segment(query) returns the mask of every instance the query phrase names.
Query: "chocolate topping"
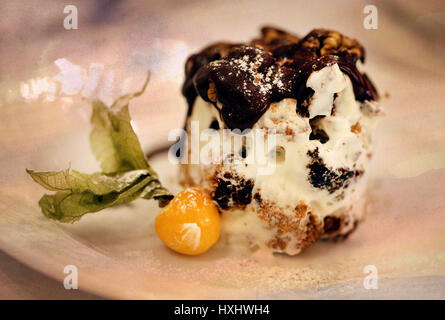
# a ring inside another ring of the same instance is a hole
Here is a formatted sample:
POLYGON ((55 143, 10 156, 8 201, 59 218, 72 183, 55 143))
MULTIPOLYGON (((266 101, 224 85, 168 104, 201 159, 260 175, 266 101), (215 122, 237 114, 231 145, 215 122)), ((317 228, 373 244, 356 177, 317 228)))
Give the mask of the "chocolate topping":
POLYGON ((359 58, 363 63, 365 56, 364 49, 357 41, 344 36, 338 32, 321 29, 315 29, 302 39, 281 30, 265 26, 262 30, 262 37, 254 40, 246 45, 223 43, 217 43, 206 48, 199 53, 191 56, 187 61, 185 70, 186 78, 182 91, 188 102, 189 106, 188 115, 191 114, 193 104, 198 94, 205 100, 213 104, 219 110, 221 118, 228 128, 233 129, 237 128, 242 130, 252 127, 256 122, 267 110, 271 102, 277 102, 285 98, 293 98, 297 101, 296 112, 305 117, 309 117, 308 109, 313 92, 311 88, 306 87, 306 82, 311 73, 336 63, 342 71, 350 77, 354 89, 355 99, 362 102, 378 99, 377 91, 368 77, 357 70, 356 63, 359 58))
POLYGON ((189 57, 186 62, 185 67, 185 81, 182 88, 182 93, 186 98, 189 106, 188 115, 191 115, 192 106, 197 96, 197 93, 193 83, 194 76, 199 69, 207 64, 212 61, 221 59, 221 58, 225 57, 231 48, 237 46, 234 44, 220 42, 211 45, 205 48, 200 52, 189 57))

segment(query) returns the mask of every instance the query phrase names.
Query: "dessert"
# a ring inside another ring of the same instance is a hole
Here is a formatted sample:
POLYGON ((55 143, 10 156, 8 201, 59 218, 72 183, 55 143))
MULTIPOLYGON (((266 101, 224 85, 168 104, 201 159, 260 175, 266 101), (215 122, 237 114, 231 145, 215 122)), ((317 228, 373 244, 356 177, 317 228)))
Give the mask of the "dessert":
POLYGON ((189 57, 185 66, 186 77, 182 91, 188 103, 186 129, 191 147, 192 122, 198 123, 200 135, 209 128, 215 129, 223 137, 219 158, 202 160, 212 156, 204 144, 200 144, 200 163, 191 162, 192 151, 189 147, 185 156, 189 161, 181 166, 181 179, 184 186, 191 187, 198 186, 208 192, 218 205, 221 216, 221 239, 228 243, 296 255, 319 239, 345 239, 357 226, 364 216, 366 207, 366 173, 371 154, 371 135, 381 109, 377 103, 379 97, 376 89, 367 75, 359 70, 357 65, 365 62, 365 50, 360 43, 336 31, 316 29, 302 38, 275 28, 263 27, 261 37, 244 44, 216 43, 189 57), (274 135, 276 143, 264 153, 275 165, 272 174, 258 174, 262 165, 248 160, 254 146, 247 137, 239 149, 225 148, 224 142, 247 134, 260 129, 268 135, 274 135))
POLYGON ((365 214, 367 169, 371 153, 371 136, 378 116, 382 111, 377 102, 379 98, 377 91, 368 77, 358 69, 365 59, 365 51, 360 43, 335 31, 316 29, 301 39, 287 32, 266 26, 259 38, 244 44, 216 43, 191 56, 186 62, 183 92, 188 104, 185 138, 178 142, 181 159, 181 182, 187 188, 175 195, 165 188, 144 155, 138 138, 132 127, 129 111, 130 100, 141 95, 147 86, 148 78, 140 91, 122 96, 109 107, 99 100, 92 101, 90 144, 94 155, 100 163, 101 171, 93 173, 83 173, 72 169, 44 172, 26 170, 33 180, 52 193, 43 195, 39 202, 42 213, 48 218, 63 223, 74 223, 87 214, 126 204, 138 199, 156 200, 162 209, 156 219, 154 228, 159 238, 167 247, 182 254, 197 255, 206 252, 219 240, 231 245, 295 255, 320 239, 344 239, 355 229, 365 214))

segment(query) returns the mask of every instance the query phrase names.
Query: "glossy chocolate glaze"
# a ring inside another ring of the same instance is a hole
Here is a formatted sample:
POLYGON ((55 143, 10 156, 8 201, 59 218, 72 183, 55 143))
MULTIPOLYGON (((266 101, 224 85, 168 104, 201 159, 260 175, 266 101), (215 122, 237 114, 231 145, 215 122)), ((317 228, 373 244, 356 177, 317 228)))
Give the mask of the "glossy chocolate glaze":
POLYGON ((219 110, 221 118, 227 127, 231 129, 237 128, 243 130, 252 127, 267 110, 272 102, 277 102, 285 98, 293 98, 297 101, 296 112, 305 117, 309 117, 308 108, 314 91, 305 85, 311 73, 337 63, 341 71, 348 75, 352 83, 356 100, 362 102, 366 100, 370 101, 378 99, 378 93, 369 78, 357 69, 356 64, 359 59, 364 63, 365 55, 364 48, 355 40, 348 38, 337 32, 323 29, 315 29, 302 39, 279 29, 264 27, 260 38, 244 44, 217 43, 188 58, 185 69, 186 77, 182 91, 189 105, 188 115, 190 115, 197 95, 214 105, 219 110))

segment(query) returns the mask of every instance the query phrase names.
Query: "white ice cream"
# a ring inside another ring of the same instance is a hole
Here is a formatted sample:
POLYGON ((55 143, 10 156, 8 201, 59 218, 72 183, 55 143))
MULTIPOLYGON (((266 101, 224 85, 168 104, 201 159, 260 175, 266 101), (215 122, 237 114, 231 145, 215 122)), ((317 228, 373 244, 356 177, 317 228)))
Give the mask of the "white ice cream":
MULTIPOLYGON (((319 237, 346 234, 355 227, 353 222, 361 219, 364 213, 367 165, 370 157, 370 139, 377 112, 361 112, 361 103, 356 101, 350 79, 340 71, 338 65, 334 64, 311 74, 306 84, 315 91, 309 109, 310 118, 301 117, 296 111, 296 101, 292 99, 284 99, 277 103, 273 103, 252 129, 276 130, 276 146, 270 146, 265 153, 273 162, 275 155, 276 165, 273 174, 259 174, 258 169, 264 165, 249 163, 236 152, 218 145, 224 160, 232 154, 237 163, 224 162, 205 164, 189 164, 184 166, 183 175, 187 185, 201 185, 212 194, 215 192, 215 179, 221 178, 234 184, 238 183, 240 178, 253 181, 252 200, 248 205, 231 207, 233 201, 229 201, 228 208, 222 210, 222 240, 232 244, 266 249, 275 252, 284 252, 291 255, 297 254, 319 237), (313 160, 308 153, 317 150, 325 166, 331 170, 342 169, 355 172, 364 172, 357 178, 350 178, 348 187, 329 192, 326 188, 317 188, 310 182, 308 165, 313 160), (309 139, 312 130, 310 120, 318 116, 317 128, 325 131, 329 139, 326 143, 309 139), (330 235, 325 234, 323 228, 327 216, 341 217, 341 227, 330 235), (233 173, 232 177, 226 178, 222 177, 228 172, 233 173)), ((213 120, 218 120, 220 128, 225 128, 215 107, 198 97, 195 102, 190 121, 198 120, 200 133, 209 127, 213 120)), ((209 143, 201 142, 201 160, 208 160, 209 143)), ((224 132, 226 142, 236 134, 224 132)), ((246 144, 247 156, 251 150, 251 146, 248 140, 246 144)))

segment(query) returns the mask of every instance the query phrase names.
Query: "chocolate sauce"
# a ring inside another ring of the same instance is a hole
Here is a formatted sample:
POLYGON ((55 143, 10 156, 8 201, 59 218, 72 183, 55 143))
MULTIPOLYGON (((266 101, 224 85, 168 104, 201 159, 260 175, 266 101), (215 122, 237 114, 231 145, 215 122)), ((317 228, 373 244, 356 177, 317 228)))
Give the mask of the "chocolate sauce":
POLYGON ((199 53, 191 56, 187 61, 185 70, 186 78, 182 91, 189 105, 188 116, 192 111, 193 103, 198 95, 218 108, 222 120, 228 128, 244 130, 252 127, 267 110, 272 102, 277 102, 285 98, 297 99, 296 112, 305 117, 309 117, 308 107, 314 91, 306 86, 307 79, 313 72, 337 63, 341 71, 348 75, 352 83, 356 100, 362 102, 366 100, 370 101, 378 99, 378 93, 368 77, 357 70, 356 63, 359 59, 364 62, 365 54, 364 49, 357 41, 344 36, 337 32, 321 29, 314 30, 302 39, 279 29, 264 27, 262 31, 262 37, 244 45, 225 43, 217 43, 206 48, 199 53))
POLYGON ((218 60, 224 57, 232 47, 237 45, 221 42, 209 46, 205 48, 200 52, 189 57, 186 62, 185 67, 185 81, 182 88, 182 94, 185 96, 189 106, 188 115, 190 115, 192 110, 192 106, 197 96, 197 93, 193 83, 193 80, 196 73, 200 68, 206 65, 211 61, 218 60))

